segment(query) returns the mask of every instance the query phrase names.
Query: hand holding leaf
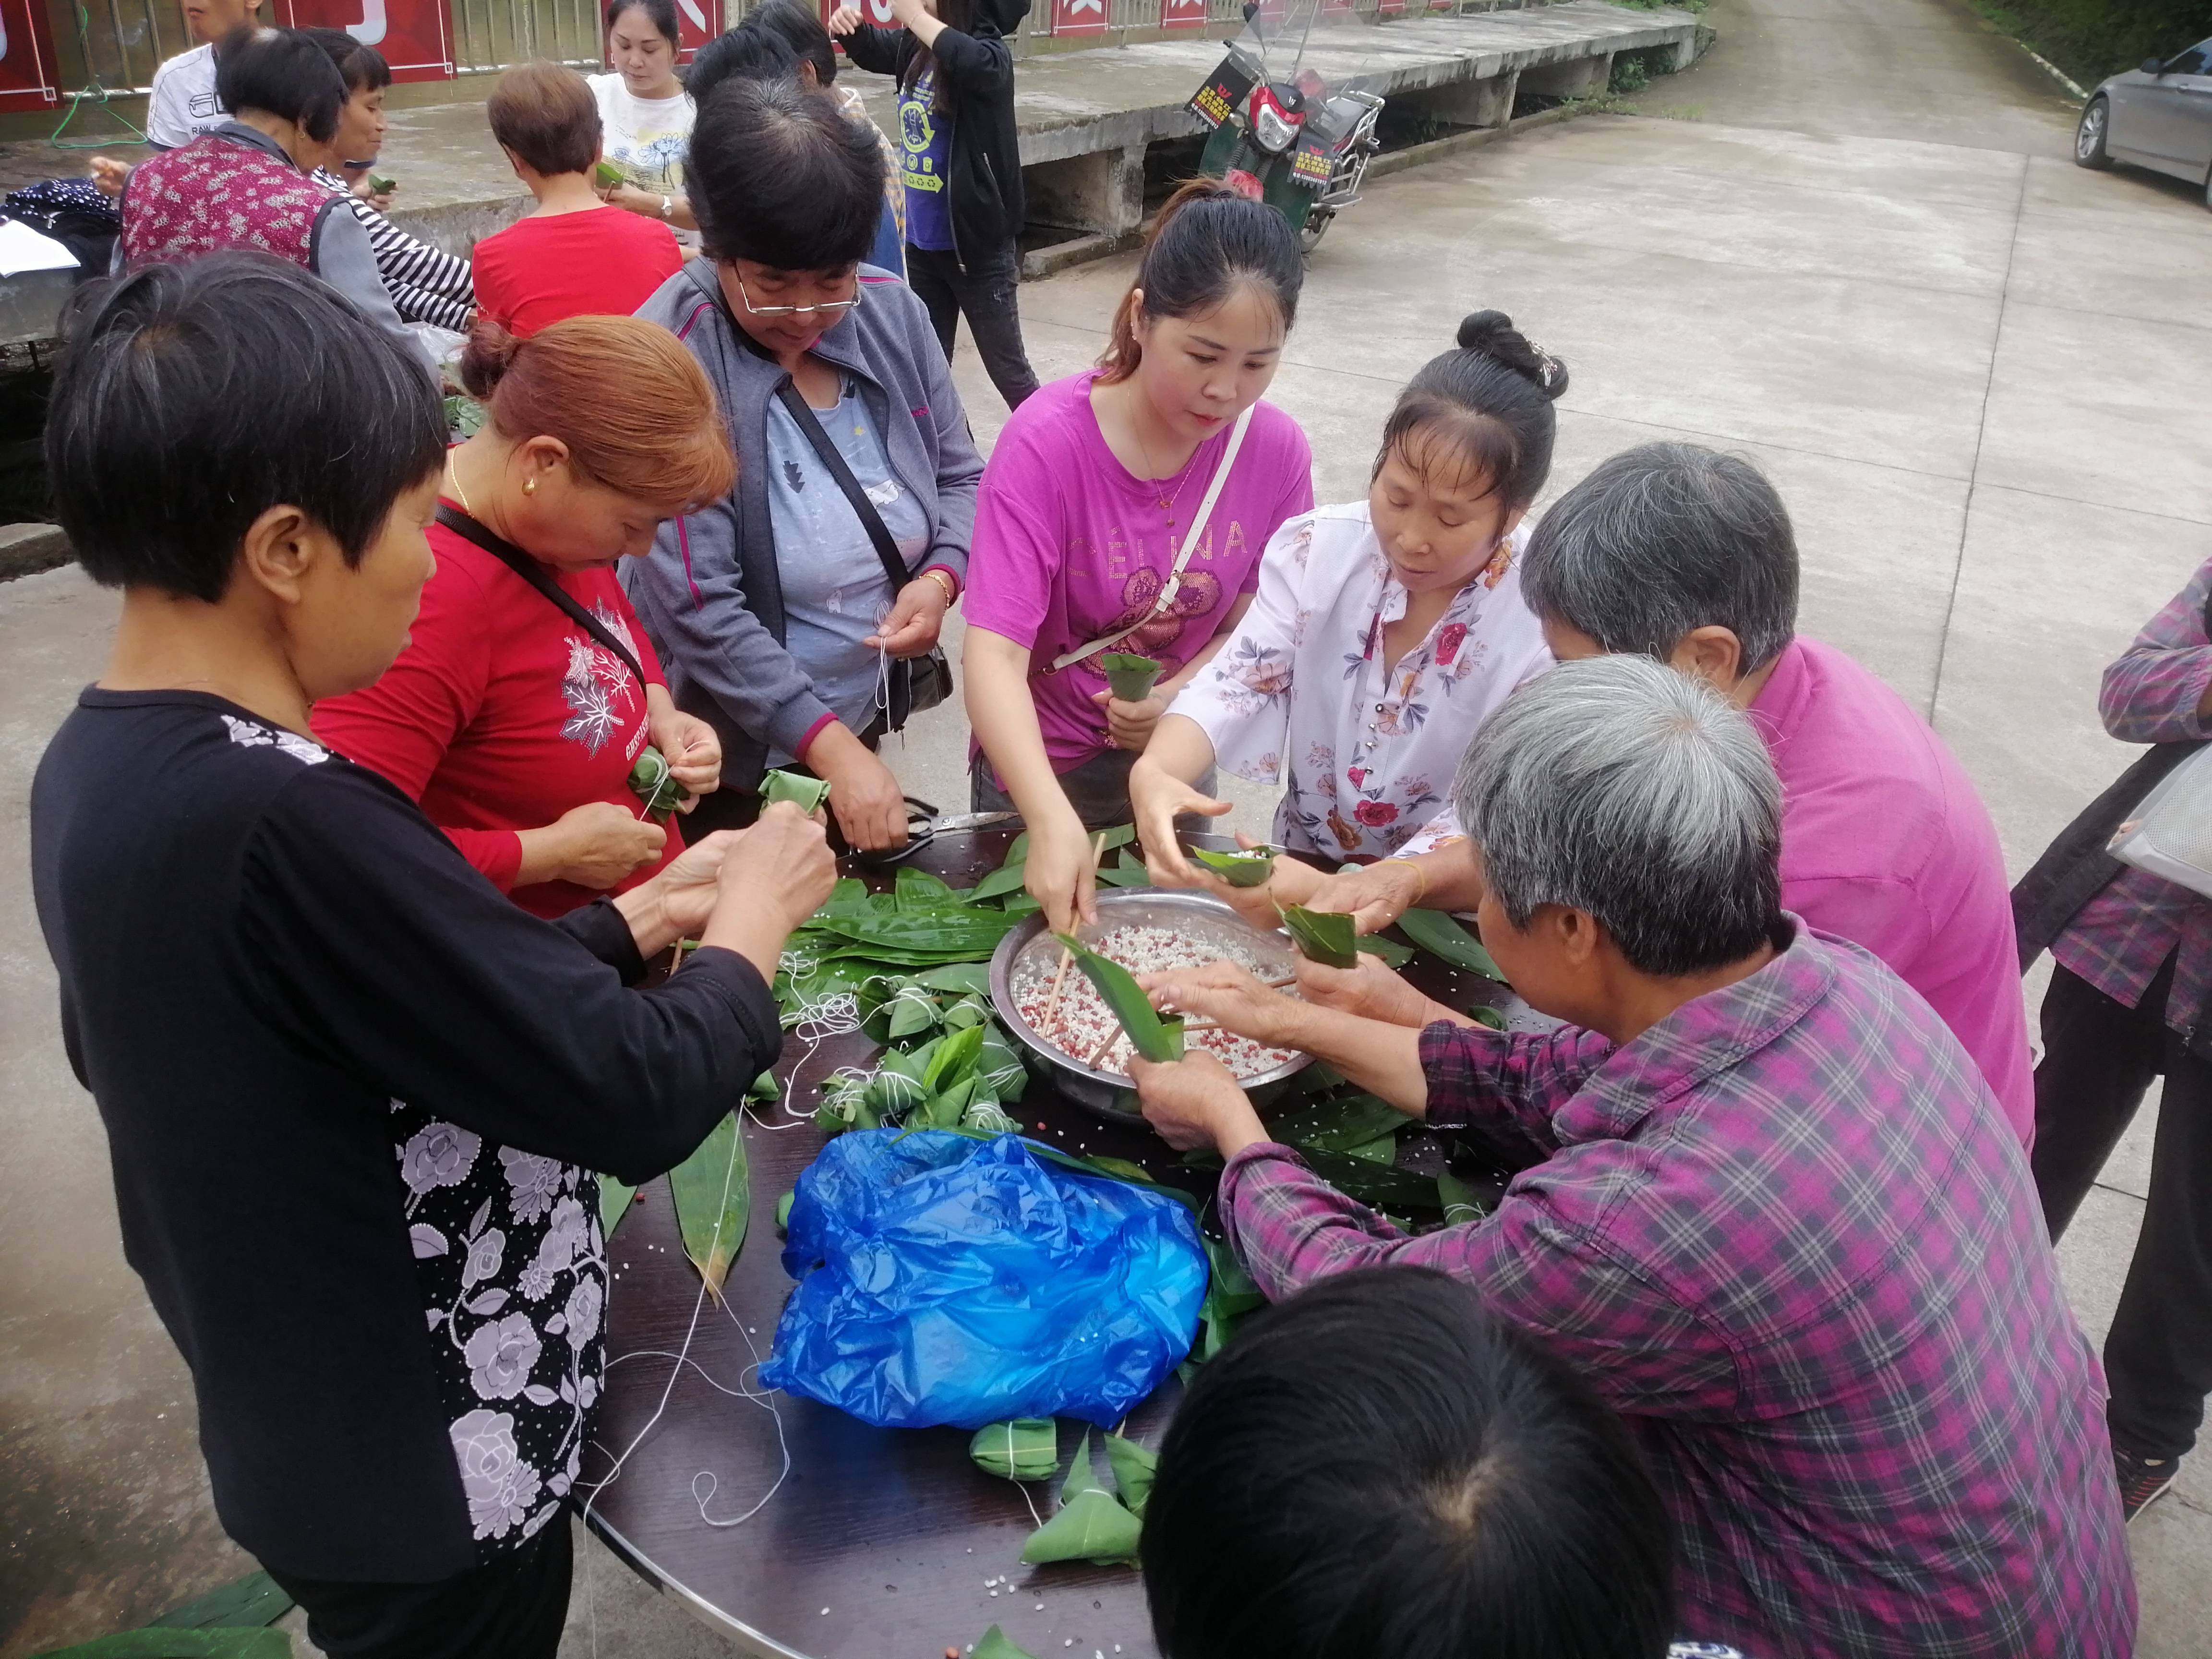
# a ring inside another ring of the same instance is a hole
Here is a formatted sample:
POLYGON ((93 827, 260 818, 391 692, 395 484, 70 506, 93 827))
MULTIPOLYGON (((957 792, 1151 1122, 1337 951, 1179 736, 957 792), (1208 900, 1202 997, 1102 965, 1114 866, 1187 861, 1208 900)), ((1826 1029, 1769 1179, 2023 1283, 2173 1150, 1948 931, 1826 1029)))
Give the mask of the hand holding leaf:
POLYGON ((1343 970, 1358 966, 1356 933, 1352 916, 1340 913, 1312 911, 1297 904, 1278 907, 1283 926, 1291 934, 1304 957, 1343 970))
POLYGON ((1200 967, 1177 969, 1139 976, 1137 981, 1156 1007, 1210 1018, 1225 1029, 1268 1046, 1297 1048, 1304 1005, 1273 988, 1246 969, 1224 959, 1200 967))

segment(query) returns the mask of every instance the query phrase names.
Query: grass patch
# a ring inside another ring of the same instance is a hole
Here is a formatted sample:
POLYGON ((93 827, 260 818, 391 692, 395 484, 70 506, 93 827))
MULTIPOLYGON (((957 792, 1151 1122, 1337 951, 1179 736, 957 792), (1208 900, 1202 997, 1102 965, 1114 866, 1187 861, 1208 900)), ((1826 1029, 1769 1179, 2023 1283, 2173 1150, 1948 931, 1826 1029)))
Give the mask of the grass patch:
POLYGON ((2151 57, 2169 58, 2191 45, 2212 36, 2212 0, 1969 0, 1975 11, 1995 29, 2033 48, 2086 88, 2151 57))

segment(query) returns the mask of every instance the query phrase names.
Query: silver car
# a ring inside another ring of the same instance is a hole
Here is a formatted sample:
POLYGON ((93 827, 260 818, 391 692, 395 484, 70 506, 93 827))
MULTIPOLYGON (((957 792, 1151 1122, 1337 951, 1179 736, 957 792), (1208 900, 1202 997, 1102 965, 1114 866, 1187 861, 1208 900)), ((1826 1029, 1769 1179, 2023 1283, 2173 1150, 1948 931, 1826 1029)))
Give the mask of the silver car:
POLYGON ((2212 206, 2212 40, 2204 41, 2167 60, 2148 59, 2139 69, 2112 76, 2099 85, 2087 102, 2077 130, 2075 153, 2079 166, 2102 169, 2119 161, 2135 164, 2206 186, 2208 206, 2212 206))

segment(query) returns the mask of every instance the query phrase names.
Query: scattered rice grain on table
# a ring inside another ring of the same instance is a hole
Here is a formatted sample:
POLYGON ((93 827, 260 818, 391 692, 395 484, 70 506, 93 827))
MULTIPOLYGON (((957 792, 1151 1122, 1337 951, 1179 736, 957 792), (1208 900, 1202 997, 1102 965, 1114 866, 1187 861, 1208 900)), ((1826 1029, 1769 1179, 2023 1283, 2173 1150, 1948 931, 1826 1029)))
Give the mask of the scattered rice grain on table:
MULTIPOLYGON (((1056 949, 1032 949, 1017 964, 1012 988, 1016 1008, 1035 1033, 1070 1057, 1085 1063, 1120 1026, 1087 975, 1073 970, 1066 976, 1050 1030, 1042 1022, 1060 955, 1056 949)), ((1266 979, 1275 966, 1247 948, 1227 943, 1194 941, 1172 928, 1148 924, 1127 924, 1109 929, 1091 943, 1091 948, 1138 975, 1205 965, 1224 958, 1266 979)), ((1203 1049, 1214 1054, 1238 1078, 1255 1077, 1291 1059, 1295 1051, 1268 1047, 1217 1028, 1186 1032, 1185 1050, 1203 1049)), ((1095 1069, 1126 1077, 1127 1044, 1119 1042, 1097 1062, 1095 1069)))

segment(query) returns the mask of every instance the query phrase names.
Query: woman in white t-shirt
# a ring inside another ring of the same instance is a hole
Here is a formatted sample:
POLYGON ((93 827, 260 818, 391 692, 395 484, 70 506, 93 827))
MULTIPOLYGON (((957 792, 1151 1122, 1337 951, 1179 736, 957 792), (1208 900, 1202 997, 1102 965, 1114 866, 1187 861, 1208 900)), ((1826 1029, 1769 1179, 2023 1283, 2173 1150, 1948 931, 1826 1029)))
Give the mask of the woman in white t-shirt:
POLYGON ((684 162, 696 106, 677 72, 681 44, 675 0, 610 0, 607 10, 607 54, 614 70, 586 77, 598 106, 602 128, 603 160, 623 173, 623 182, 601 191, 609 203, 688 231, 697 228, 682 184, 684 162))

